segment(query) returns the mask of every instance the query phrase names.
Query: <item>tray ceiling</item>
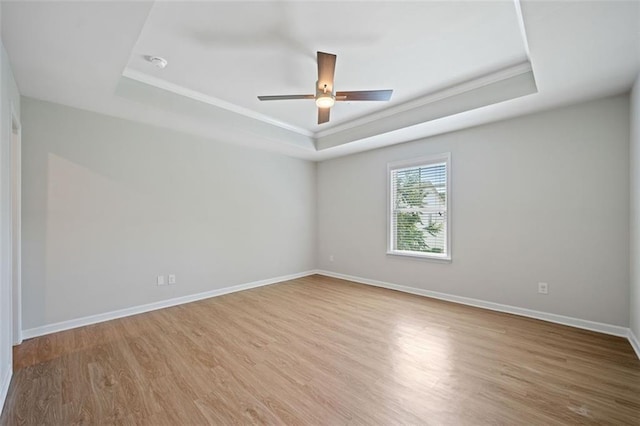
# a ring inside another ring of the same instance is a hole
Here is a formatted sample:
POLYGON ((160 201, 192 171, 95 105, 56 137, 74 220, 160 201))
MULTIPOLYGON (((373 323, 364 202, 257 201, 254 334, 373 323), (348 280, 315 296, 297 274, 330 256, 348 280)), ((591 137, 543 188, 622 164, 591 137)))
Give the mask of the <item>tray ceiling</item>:
POLYGON ((352 119, 423 96, 433 91, 527 60, 526 50, 515 5, 511 2, 302 2, 209 2, 199 3, 157 2, 152 7, 133 50, 125 73, 152 84, 160 80, 221 102, 238 106, 237 111, 248 110, 296 128, 314 132, 347 122, 352 119), (316 77, 316 50, 338 54, 335 83, 337 90, 395 89, 391 102, 339 102, 332 110, 332 121, 326 125, 316 125, 316 106, 309 100, 266 102, 257 101, 257 95, 314 93, 316 77), (166 69, 157 69, 145 59, 151 55, 161 56, 170 62, 166 69))
POLYGON ((640 1, 466 1, 366 2, 274 1, 132 2, 110 1, 71 2, 55 1, 2 1, 2 41, 8 53, 19 90, 25 96, 191 133, 224 142, 247 145, 313 160, 320 160, 442 133, 580 101, 628 91, 640 70, 640 1), (313 101, 258 102, 257 95, 313 93, 316 76, 315 51, 337 53, 336 90, 395 89, 389 103, 337 103, 332 111, 330 124, 317 126, 313 101), (155 69, 144 57, 150 55, 162 56, 170 62, 164 70, 155 69))

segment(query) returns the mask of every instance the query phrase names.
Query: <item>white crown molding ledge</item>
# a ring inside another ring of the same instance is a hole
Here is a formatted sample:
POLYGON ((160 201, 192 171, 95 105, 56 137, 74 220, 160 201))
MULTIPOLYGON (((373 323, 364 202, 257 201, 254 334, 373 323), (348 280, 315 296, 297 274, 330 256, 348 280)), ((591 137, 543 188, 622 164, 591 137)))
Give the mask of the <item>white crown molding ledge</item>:
POLYGON ((309 160, 315 153, 315 141, 311 137, 259 120, 189 97, 121 75, 115 88, 114 95, 122 104, 122 108, 112 115, 126 119, 171 129, 215 140, 279 153, 309 160), (145 113, 140 115, 138 110, 140 105, 146 106, 145 113), (127 111, 134 116, 127 116, 127 111))
POLYGON ((231 286, 200 293, 155 302, 89 316, 55 323, 29 329, 23 330, 22 335, 23 339, 28 339, 84 326, 139 314, 165 308, 189 303, 210 298, 278 283, 296 279, 315 274, 317 272, 312 270, 293 274, 231 286))
POLYGON ((408 141, 403 136, 403 132, 416 126, 490 105, 537 93, 537 87, 530 61, 526 60, 506 68, 455 84, 405 103, 385 109, 331 128, 316 134, 316 148, 319 152, 365 139, 375 142, 376 138, 385 138, 387 145, 408 141))
MULTIPOLYGON (((209 121, 217 117, 218 122, 241 124, 241 128, 259 130, 261 135, 270 135, 279 141, 301 146, 310 143, 310 151, 317 155, 321 152, 344 145, 365 140, 372 142, 381 138, 388 145, 407 141, 406 130, 446 117, 535 93, 537 89, 530 60, 526 59, 503 68, 453 84, 407 102, 387 108, 375 113, 360 117, 315 133, 257 112, 175 84, 129 68, 124 69, 119 87, 116 92, 119 96, 145 103, 152 101, 157 104, 160 99, 157 93, 140 93, 126 81, 133 82, 184 98, 207 105, 210 109, 209 114, 205 114, 209 121)), ((175 113, 180 109, 175 101, 167 103, 175 113)))
POLYGON ((406 286, 375 280, 323 270, 319 270, 318 274, 330 277, 351 281, 358 283, 395 290, 403 292, 432 298, 481 308, 494 311, 507 313, 569 326, 621 337, 630 339, 630 330, 625 327, 591 321, 560 315, 481 300, 432 291, 406 286))
POLYGON ((464 80, 433 91, 422 96, 397 105, 385 108, 379 111, 362 116, 341 124, 335 125, 324 130, 318 131, 314 136, 318 139, 353 128, 373 123, 381 119, 408 112, 415 109, 467 92, 496 83, 524 74, 532 73, 532 67, 530 62, 528 60, 473 78, 464 80))
POLYGON ((520 0, 514 0, 514 5, 518 22, 518 24, 522 38, 525 51, 528 58, 530 58, 530 51, 527 33, 526 31, 526 27, 524 23, 524 17, 522 13, 521 3, 520 0))
POLYGON ((173 83, 149 75, 129 68, 125 68, 122 74, 125 77, 149 85, 192 99, 254 119, 272 125, 309 137, 313 137, 313 132, 307 130, 240 106, 173 83))

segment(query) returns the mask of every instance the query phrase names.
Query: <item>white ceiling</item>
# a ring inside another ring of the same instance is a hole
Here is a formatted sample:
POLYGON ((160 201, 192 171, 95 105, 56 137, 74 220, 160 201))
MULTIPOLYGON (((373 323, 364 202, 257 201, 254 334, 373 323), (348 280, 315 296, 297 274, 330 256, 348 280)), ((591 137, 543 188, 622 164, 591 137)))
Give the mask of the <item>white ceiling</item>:
POLYGON ((586 99, 627 91, 640 69, 640 9, 638 1, 592 2, 508 1, 428 2, 212 2, 2 2, 2 39, 10 58, 18 86, 23 95, 193 133, 233 143, 257 146, 304 158, 317 160, 406 141, 586 99), (330 124, 317 126, 314 101, 258 102, 256 95, 313 93, 316 76, 315 52, 319 50, 338 54, 335 83, 337 90, 395 89, 392 102, 339 102, 333 109, 330 124), (515 75, 504 70, 527 70, 536 80, 513 90, 486 82, 500 82, 496 76, 515 75), (464 91, 474 102, 459 102, 458 109, 438 106, 464 91), (159 55, 170 61, 168 67, 159 71, 144 59, 148 55, 159 55), (441 114, 425 114, 426 108, 443 110, 441 114))
POLYGON ((128 64, 128 68, 271 117, 279 121, 313 132, 383 108, 415 98, 458 81, 526 60, 526 53, 513 2, 428 2, 364 3, 344 2, 264 2, 248 5, 243 2, 224 3, 218 2, 194 3, 158 2, 152 7, 128 64), (311 100, 266 102, 257 101, 256 95, 281 94, 314 94, 317 79, 316 50, 338 54, 335 83, 337 90, 395 89, 390 103, 370 102, 338 103, 333 109, 329 125, 316 125, 316 106, 311 100), (157 69, 144 58, 150 55, 163 56, 171 64, 164 70, 157 69))

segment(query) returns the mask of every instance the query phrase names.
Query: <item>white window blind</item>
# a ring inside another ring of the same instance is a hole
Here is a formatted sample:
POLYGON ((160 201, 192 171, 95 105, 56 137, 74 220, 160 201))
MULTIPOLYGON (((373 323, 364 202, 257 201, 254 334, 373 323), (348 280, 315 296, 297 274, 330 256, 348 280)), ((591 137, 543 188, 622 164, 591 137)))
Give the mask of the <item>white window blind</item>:
POLYGON ((449 217, 449 153, 435 157, 423 158, 389 165, 390 199, 390 206, 389 253, 441 259, 450 259, 449 237, 450 233, 448 215, 449 217))

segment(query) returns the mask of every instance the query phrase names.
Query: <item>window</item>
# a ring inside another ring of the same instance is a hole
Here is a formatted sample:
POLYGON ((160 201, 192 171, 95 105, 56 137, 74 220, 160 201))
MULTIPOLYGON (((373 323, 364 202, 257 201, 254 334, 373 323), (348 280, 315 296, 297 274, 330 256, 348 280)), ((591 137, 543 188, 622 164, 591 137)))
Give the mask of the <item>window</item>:
POLYGON ((389 188, 389 236, 388 253, 393 254, 445 260, 451 260, 449 214, 449 195, 450 153, 435 156, 388 164, 389 188))

